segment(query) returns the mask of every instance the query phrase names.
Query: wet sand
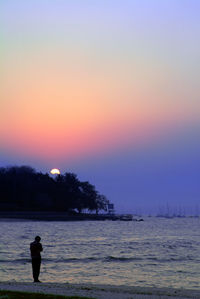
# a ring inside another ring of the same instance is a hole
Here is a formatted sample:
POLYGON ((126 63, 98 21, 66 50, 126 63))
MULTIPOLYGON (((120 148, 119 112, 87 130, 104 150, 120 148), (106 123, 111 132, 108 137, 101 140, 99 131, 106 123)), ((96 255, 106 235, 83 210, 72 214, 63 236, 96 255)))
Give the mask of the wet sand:
POLYGON ((72 296, 84 296, 99 299, 170 299, 179 299, 177 298, 185 299, 187 298, 200 299, 200 290, 179 289, 161 288, 138 287, 116 286, 103 285, 81 284, 57 283, 41 283, 19 282, 0 282, 0 290, 11 290, 29 292, 36 292, 40 293, 61 295, 72 296))

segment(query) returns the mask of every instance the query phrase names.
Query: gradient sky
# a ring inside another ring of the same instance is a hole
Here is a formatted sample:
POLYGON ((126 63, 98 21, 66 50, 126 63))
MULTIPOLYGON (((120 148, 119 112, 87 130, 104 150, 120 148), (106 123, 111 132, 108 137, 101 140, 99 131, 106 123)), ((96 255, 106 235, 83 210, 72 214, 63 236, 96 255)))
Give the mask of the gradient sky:
POLYGON ((173 209, 196 210, 200 199, 200 72, 200 1, 195 0, 70 0, 0 0, 0 56, 1 60, 0 75, 0 166, 26 164, 44 172, 56 167, 64 171, 71 171, 77 173, 80 179, 90 181, 115 204, 117 211, 155 211, 168 205, 173 209))

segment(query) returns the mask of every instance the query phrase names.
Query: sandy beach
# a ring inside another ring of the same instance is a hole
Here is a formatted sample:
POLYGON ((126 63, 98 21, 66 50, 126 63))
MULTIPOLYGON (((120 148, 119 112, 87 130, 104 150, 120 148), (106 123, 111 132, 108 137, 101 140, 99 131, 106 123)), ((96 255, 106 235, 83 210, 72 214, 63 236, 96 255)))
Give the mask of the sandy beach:
POLYGON ((11 290, 29 292, 36 292, 40 293, 61 295, 72 296, 84 296, 99 299, 163 299, 169 299, 167 298, 176 299, 180 298, 182 299, 191 298, 195 299, 200 298, 200 291, 185 289, 155 288, 143 287, 145 288, 137 287, 118 286, 100 285, 81 284, 55 283, 42 283, 36 284, 28 282, 0 282, 0 290, 11 290))

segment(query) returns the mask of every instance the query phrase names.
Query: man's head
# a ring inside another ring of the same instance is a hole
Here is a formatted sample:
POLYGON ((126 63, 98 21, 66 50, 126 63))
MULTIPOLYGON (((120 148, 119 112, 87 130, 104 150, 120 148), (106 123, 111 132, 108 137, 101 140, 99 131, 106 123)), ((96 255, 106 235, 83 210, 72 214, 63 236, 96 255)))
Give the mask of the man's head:
POLYGON ((40 242, 41 239, 40 236, 36 236, 35 239, 36 242, 40 242))

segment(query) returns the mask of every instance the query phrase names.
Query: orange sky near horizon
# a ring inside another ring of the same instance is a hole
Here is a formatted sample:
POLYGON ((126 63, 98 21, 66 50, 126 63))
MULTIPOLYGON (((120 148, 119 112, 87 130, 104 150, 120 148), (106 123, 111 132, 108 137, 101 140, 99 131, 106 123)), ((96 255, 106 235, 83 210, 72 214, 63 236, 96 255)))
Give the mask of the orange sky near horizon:
POLYGON ((154 28, 154 23, 150 24, 151 33, 145 28, 141 33, 133 27, 129 28, 124 20, 120 20, 116 28, 107 20, 110 29, 110 33, 101 19, 86 21, 81 19, 82 27, 67 27, 65 17, 56 19, 57 28, 47 19, 43 20, 42 16, 26 11, 32 18, 28 19, 24 12, 24 27, 20 17, 21 11, 13 15, 11 23, 9 13, 4 21, 7 32, 2 53, 3 61, 1 71, 1 107, 0 128, 1 148, 13 150, 14 152, 38 157, 48 161, 74 158, 102 152, 110 151, 131 146, 136 147, 153 141, 169 131, 198 121, 199 115, 197 68, 195 59, 187 60, 189 53, 197 53, 195 44, 187 45, 188 52, 184 50, 180 57, 180 45, 176 41, 180 28, 174 23, 174 36, 170 36, 168 30, 164 40, 159 28, 154 28), (155 45, 155 35, 159 39, 155 45), (94 28, 89 25, 94 24, 94 28), (150 35, 152 40, 148 39, 150 35))

